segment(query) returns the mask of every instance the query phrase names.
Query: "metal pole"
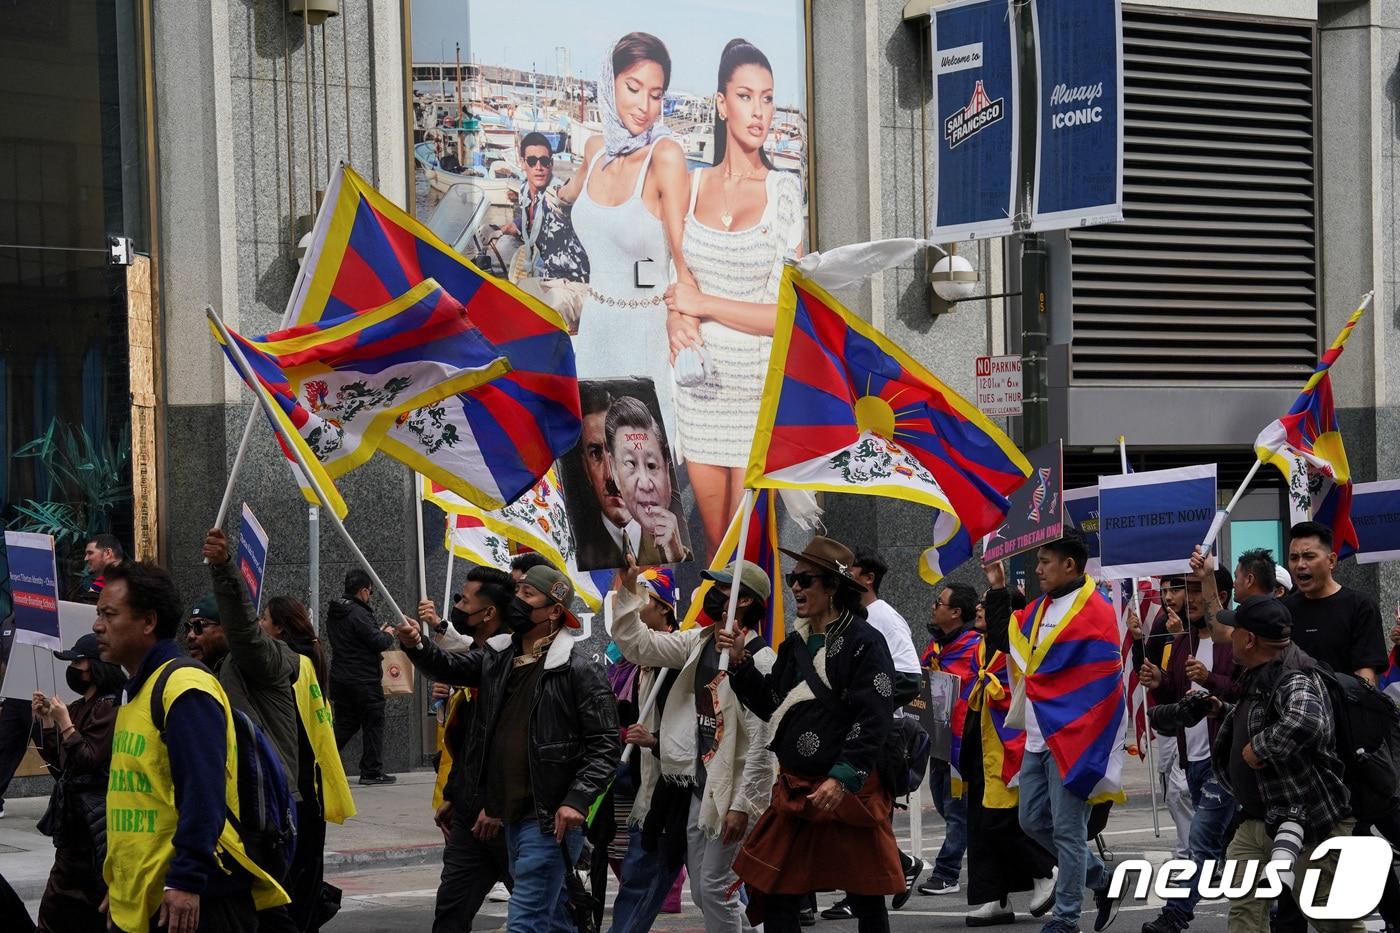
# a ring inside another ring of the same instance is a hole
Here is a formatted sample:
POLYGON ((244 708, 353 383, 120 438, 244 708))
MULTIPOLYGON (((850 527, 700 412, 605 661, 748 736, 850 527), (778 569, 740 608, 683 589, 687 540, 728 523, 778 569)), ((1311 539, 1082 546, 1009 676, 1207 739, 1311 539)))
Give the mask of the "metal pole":
POLYGON ((1039 129, 1036 108, 1026 104, 1038 100, 1039 90, 1030 4, 1021 3, 1016 8, 1019 35, 1020 109, 1019 193, 1021 198, 1016 218, 1021 245, 1021 296, 1019 300, 1023 381, 1022 448, 1029 451, 1045 445, 1049 439, 1046 350, 1048 342, 1047 253, 1043 237, 1029 231, 1034 202, 1035 156, 1039 129))
POLYGON ((318 612, 320 587, 320 562, 319 557, 320 519, 320 506, 310 505, 308 509, 308 586, 309 596, 308 609, 314 627, 318 612))
MULTIPOLYGON (((1146 763, 1149 769, 1149 783, 1154 837, 1160 837, 1160 828, 1157 793, 1157 775, 1155 766, 1152 733, 1149 719, 1146 728, 1144 751, 1146 763)), ((1128 603, 1135 612, 1138 607, 1137 599, 1138 587, 1138 578, 1131 578, 1129 582, 1128 603)), ((1120 472, 1125 475, 1129 472, 1126 451, 1125 435, 1119 436, 1120 457, 1120 472)), ((1147 700, 1145 686, 1139 683, 1139 702, 1146 718, 1147 712, 1147 700)), ((1129 703, 1129 718, 1134 719, 1131 715, 1131 703, 1129 703)), ((1132 726, 1135 735, 1136 724, 1134 720, 1132 726)))

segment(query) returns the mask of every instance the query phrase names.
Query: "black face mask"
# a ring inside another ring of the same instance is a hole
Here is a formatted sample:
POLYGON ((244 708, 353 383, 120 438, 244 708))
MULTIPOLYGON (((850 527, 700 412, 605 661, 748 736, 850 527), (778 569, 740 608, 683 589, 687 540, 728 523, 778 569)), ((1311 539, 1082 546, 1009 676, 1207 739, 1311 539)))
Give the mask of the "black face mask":
POLYGON ((468 612, 454 605, 449 609, 449 621, 454 629, 460 634, 468 636, 472 635, 477 627, 471 620, 474 615, 486 610, 479 610, 475 613, 468 612))
POLYGON ((533 619, 533 612, 537 609, 518 596, 513 598, 511 609, 507 622, 513 633, 523 635, 535 627, 536 623, 533 619))
POLYGON ((713 586, 705 595, 702 606, 704 613, 714 622, 718 624, 723 623, 727 614, 729 597, 713 586))
POLYGON ((82 695, 92 683, 91 675, 70 666, 65 673, 66 681, 69 688, 78 694, 82 695))

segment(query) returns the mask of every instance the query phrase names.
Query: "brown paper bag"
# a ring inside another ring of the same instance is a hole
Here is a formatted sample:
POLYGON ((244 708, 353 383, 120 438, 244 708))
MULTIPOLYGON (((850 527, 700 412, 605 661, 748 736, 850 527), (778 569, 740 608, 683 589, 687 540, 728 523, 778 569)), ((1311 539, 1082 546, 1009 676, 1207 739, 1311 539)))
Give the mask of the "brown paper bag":
POLYGON ((393 696, 412 695, 414 691, 413 668, 407 655, 403 650, 394 649, 382 652, 381 674, 381 685, 385 696, 393 696))

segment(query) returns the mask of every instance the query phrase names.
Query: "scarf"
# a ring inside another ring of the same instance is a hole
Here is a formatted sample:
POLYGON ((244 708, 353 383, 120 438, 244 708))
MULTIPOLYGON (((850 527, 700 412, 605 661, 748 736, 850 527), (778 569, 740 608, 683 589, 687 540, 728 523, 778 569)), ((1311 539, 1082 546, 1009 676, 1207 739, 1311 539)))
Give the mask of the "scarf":
POLYGON ((661 122, 661 116, 640 135, 631 135, 621 120, 617 109, 612 54, 611 50, 605 54, 598 84, 599 109, 603 125, 603 152, 598 156, 597 169, 601 170, 613 159, 642 149, 671 134, 670 128, 661 122))

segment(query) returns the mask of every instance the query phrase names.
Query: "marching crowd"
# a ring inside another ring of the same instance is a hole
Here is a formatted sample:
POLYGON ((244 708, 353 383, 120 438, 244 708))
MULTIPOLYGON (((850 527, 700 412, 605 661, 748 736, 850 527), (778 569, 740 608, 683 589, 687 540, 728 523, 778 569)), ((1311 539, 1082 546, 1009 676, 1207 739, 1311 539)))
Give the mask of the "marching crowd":
MULTIPOLYGON (((788 933, 817 922, 814 892, 844 892, 821 917, 880 932, 912 896, 965 896, 970 927, 1013 923, 1013 895, 1052 933, 1108 929, 1122 899, 1092 843, 1123 796, 1121 776, 1131 728, 1122 675, 1125 649, 1147 691, 1160 783, 1177 830, 1176 854, 1211 879, 1226 858, 1267 860, 1291 851, 1290 885, 1275 899, 1242 897, 1228 904, 1230 931, 1364 930, 1360 921, 1308 919, 1293 896, 1291 879, 1313 878, 1315 902, 1325 902, 1339 858, 1318 843, 1354 833, 1400 840, 1395 706, 1373 686, 1390 666, 1376 602, 1336 581, 1330 531, 1307 522, 1290 531, 1286 571, 1263 549, 1240 554, 1232 573, 1196 551, 1188 574, 1160 581, 1161 612, 1146 625, 1131 605, 1124 639, 1118 612, 1085 572, 1089 552, 1075 530, 1039 549, 1034 569, 1041 595, 1028 604, 997 562, 985 567, 986 590, 950 582, 937 591, 921 658, 906 621, 878 595, 888 568, 878 555, 815 536, 777 581, 746 560, 706 574, 698 625, 686 629, 669 574, 630 564, 618 577, 606 664, 579 647, 571 578, 538 554, 519 554, 511 570, 471 567, 442 618, 426 599, 415 620, 375 621, 371 578, 353 570, 325 615, 330 661, 304 604, 281 595, 256 612, 218 528, 203 543, 211 589, 187 612, 167 570, 123 558, 116 541, 94 540, 88 550, 97 608, 92 630, 63 654, 75 703, 36 693, 30 705, 35 740, 57 781, 41 827, 57 853, 37 917, 41 931, 310 931, 334 916, 339 893, 321 877, 327 825, 356 812, 339 751, 361 732, 360 784, 385 784, 380 652, 399 646, 429 680, 442 725, 436 822, 445 840, 433 931, 468 931, 492 887, 506 885, 511 933, 598 928, 608 871, 619 881, 610 919, 612 933, 648 930, 685 880, 707 930, 788 933), (925 777, 947 833, 932 866, 898 848, 892 820, 897 800, 925 777), (905 706, 923 694, 924 670, 957 677, 948 760, 928 759, 928 736, 905 706), (787 586, 797 620, 775 651, 762 635, 775 587, 787 586)), ((1170 900, 1142 933, 1179 933, 1191 924, 1200 894, 1193 881, 1190 897, 1170 900)), ((1391 871, 1379 910, 1389 929, 1400 929, 1400 885, 1391 871)))

